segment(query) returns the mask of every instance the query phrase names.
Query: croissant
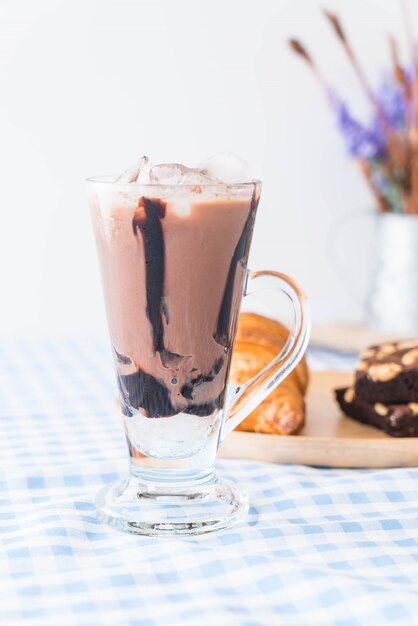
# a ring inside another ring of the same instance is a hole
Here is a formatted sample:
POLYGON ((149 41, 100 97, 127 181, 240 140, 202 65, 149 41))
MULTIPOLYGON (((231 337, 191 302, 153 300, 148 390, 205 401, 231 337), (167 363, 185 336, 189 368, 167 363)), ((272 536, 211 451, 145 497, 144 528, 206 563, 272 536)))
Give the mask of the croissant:
MULTIPOLYGON (((237 430, 251 431, 271 434, 288 435, 297 433, 304 426, 305 414, 304 396, 308 383, 308 369, 304 357, 296 367, 282 383, 238 426, 237 430)), ((268 364, 283 349, 288 337, 288 330, 278 322, 257 314, 249 313, 240 313, 236 337, 232 358, 230 377, 231 382, 237 385, 243 384, 268 364)))

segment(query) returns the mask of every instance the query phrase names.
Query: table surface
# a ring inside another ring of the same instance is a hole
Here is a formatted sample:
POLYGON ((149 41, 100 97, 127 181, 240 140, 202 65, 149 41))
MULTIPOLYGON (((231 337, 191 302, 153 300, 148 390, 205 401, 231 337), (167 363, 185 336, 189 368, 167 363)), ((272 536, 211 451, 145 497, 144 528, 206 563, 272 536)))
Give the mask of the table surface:
MULTIPOLYGON (((0 523, 0 622, 8 626, 23 624, 45 626, 159 626, 165 623, 175 626, 278 626, 303 626, 406 625, 418 623, 418 469, 364 470, 333 470, 300 466, 280 466, 244 461, 223 461, 218 464, 219 472, 241 485, 250 495, 250 512, 246 522, 230 530, 199 538, 165 540, 128 535, 97 523, 92 500, 99 487, 122 476, 126 470, 126 450, 121 428, 111 410, 115 390, 108 346, 92 339, 73 341, 13 341, 0 343, 0 432, 1 452, 0 523)), ((353 357, 342 358, 325 351, 311 351, 310 362, 315 367, 345 369, 353 357)))

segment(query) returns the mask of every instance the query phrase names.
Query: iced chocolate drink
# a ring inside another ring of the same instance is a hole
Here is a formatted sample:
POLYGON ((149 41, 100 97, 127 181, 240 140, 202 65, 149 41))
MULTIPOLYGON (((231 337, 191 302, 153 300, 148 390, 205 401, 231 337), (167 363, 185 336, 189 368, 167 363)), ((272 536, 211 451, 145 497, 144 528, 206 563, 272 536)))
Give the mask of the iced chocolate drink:
POLYGON ((192 169, 174 164, 151 166, 145 157, 133 168, 121 176, 89 179, 88 186, 92 219, 98 247, 112 349, 116 370, 122 416, 130 455, 129 475, 122 480, 106 486, 97 494, 95 502, 99 518, 115 527, 131 532, 154 535, 198 534, 230 526, 242 518, 247 509, 247 497, 234 485, 217 477, 214 466, 218 444, 283 380, 303 355, 309 336, 309 318, 306 313, 304 294, 290 277, 271 270, 249 271, 247 262, 261 186, 260 182, 252 179, 247 164, 237 157, 218 155, 192 169), (260 372, 238 387, 227 382, 238 314, 243 296, 266 288, 286 295, 293 307, 294 325, 284 349, 260 372))
MULTIPOLYGON (((127 417, 166 418, 181 414, 203 418, 215 418, 224 405, 228 371, 236 319, 242 296, 249 248, 258 200, 258 187, 256 183, 220 183, 206 169, 192 170, 177 165, 148 168, 148 183, 138 183, 138 175, 144 177, 145 159, 136 178, 127 184, 122 178, 110 185, 98 183, 98 193, 91 198, 91 210, 99 253, 110 333, 117 372, 122 410, 127 417)), ((133 179, 130 172, 124 178, 133 179)))

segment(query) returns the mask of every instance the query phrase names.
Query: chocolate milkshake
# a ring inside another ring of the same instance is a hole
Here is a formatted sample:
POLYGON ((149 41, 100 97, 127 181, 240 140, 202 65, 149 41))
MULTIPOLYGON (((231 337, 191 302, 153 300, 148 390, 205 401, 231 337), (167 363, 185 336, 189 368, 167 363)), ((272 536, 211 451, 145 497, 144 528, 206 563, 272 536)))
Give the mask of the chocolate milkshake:
POLYGON ((200 171, 199 184, 180 184, 147 184, 111 182, 96 182, 96 192, 90 196, 91 212, 99 253, 109 327, 117 374, 122 411, 127 419, 151 420, 182 415, 183 424, 189 423, 186 416, 212 421, 224 406, 230 358, 235 332, 235 324, 243 292, 248 254, 258 201, 259 189, 257 183, 221 184, 200 171))

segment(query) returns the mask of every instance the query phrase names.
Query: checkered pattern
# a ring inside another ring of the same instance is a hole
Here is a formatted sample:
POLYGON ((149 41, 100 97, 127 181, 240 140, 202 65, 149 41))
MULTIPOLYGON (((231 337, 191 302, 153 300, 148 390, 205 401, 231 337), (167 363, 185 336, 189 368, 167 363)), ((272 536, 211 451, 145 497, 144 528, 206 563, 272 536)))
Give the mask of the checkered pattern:
MULTIPOLYGON (((37 341, 0 345, 0 434, 1 450, 0 517, 0 622, 6 626, 21 624, 45 626, 209 626, 300 626, 411 625, 418 622, 418 470, 356 471, 272 465, 242 461, 219 462, 219 471, 249 492, 251 505, 247 521, 234 529, 198 538, 161 540, 127 535, 96 522, 92 499, 99 487, 122 476, 126 469, 126 451, 121 428, 112 411, 114 384, 109 350, 97 341, 48 343, 37 341)), ((320 354, 313 352, 310 358, 320 364, 320 354)))

